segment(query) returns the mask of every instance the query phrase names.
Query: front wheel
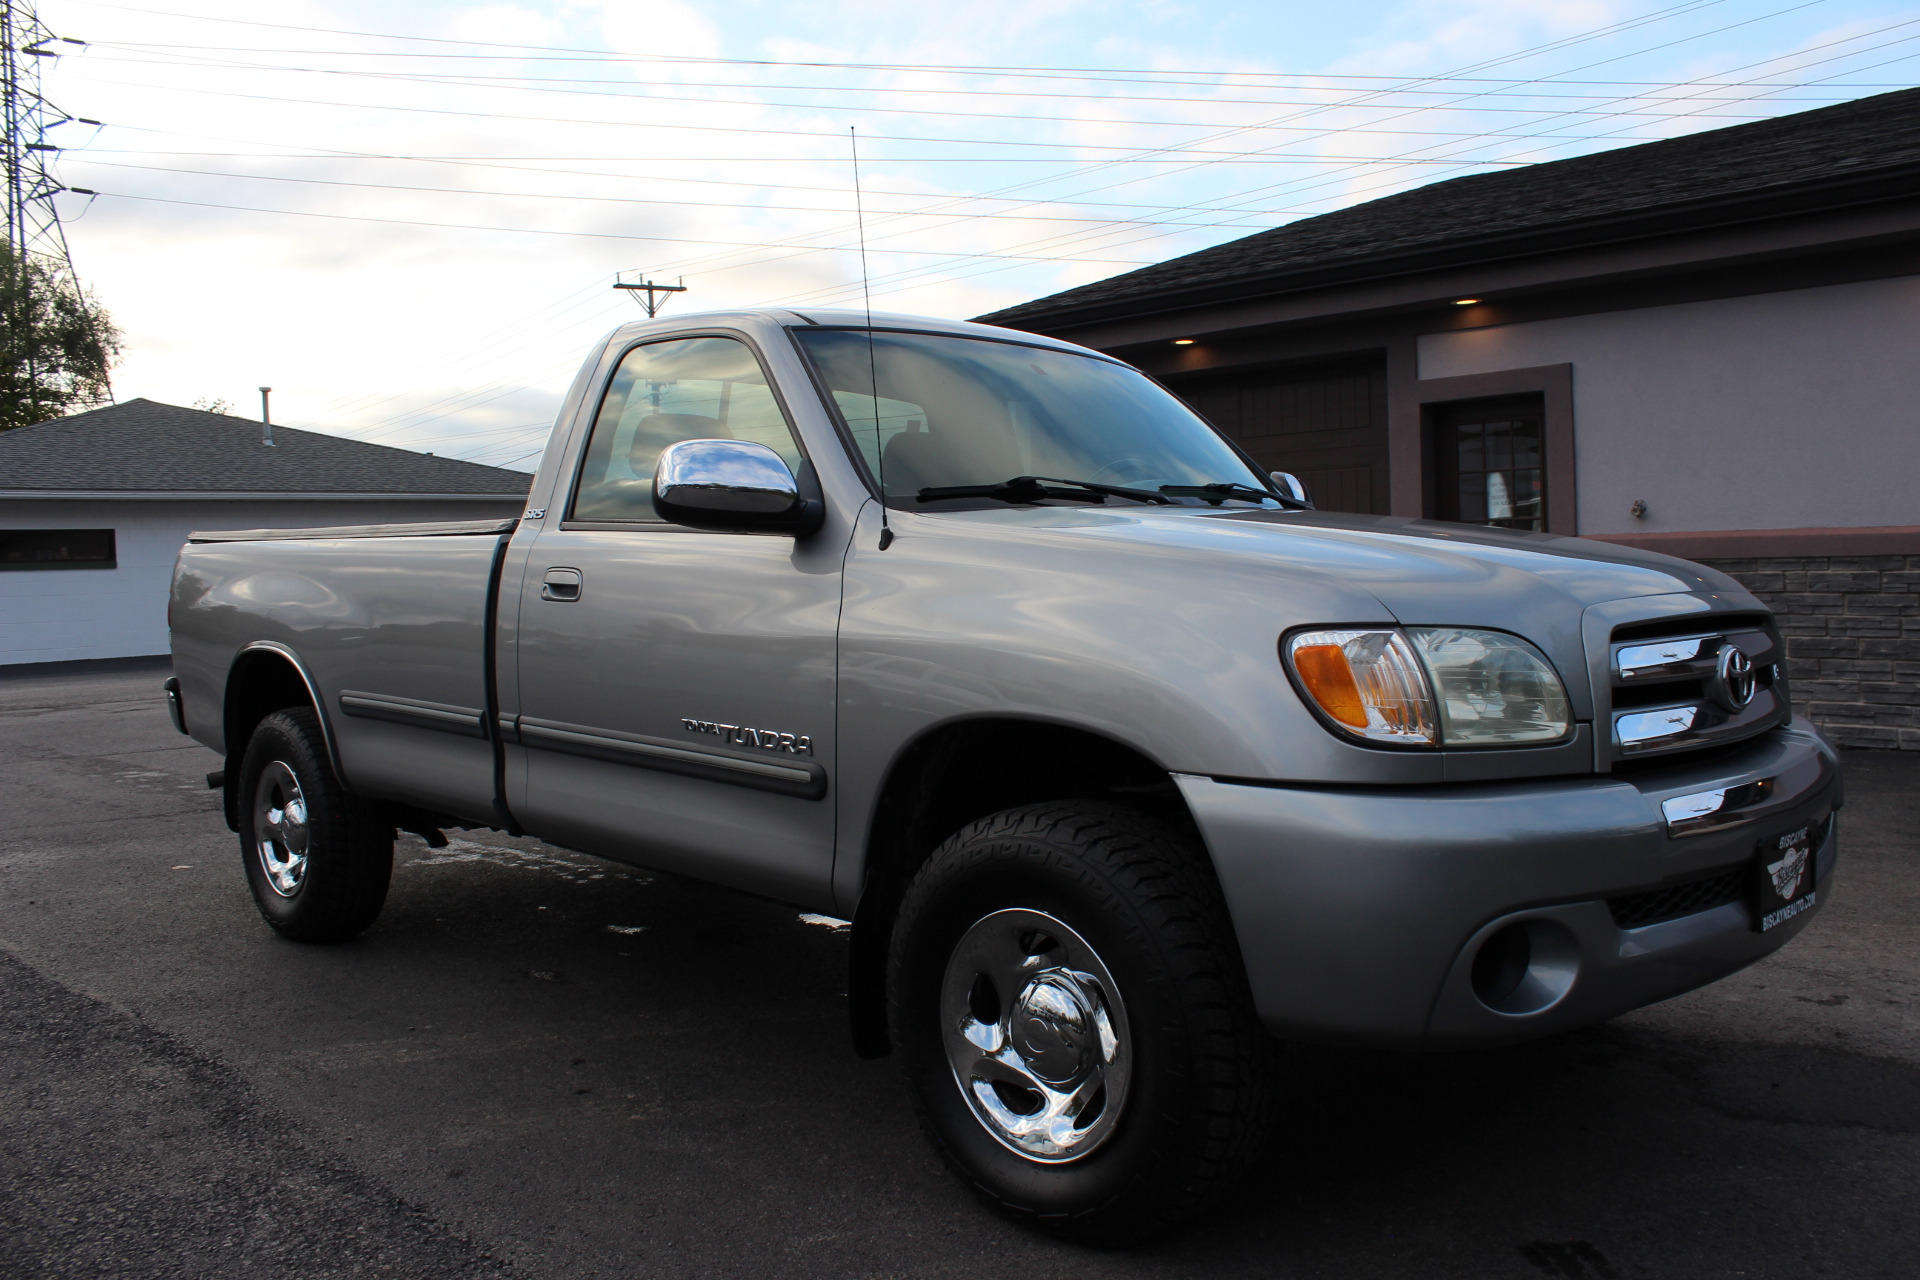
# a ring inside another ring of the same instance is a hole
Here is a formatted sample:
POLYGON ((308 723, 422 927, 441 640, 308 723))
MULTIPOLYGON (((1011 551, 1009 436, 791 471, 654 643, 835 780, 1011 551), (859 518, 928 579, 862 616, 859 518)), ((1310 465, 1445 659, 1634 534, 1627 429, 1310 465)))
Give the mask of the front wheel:
POLYGON ((901 1063, 924 1126, 954 1171, 994 1208, 1088 1243, 1121 1244, 1162 1232, 1199 1212, 1257 1154, 1269 1121, 1271 1043, 1253 1013, 1230 923, 1203 851, 1141 813, 1106 804, 1058 803, 1010 809, 964 828, 939 847, 907 889, 893 935, 889 969, 890 1013, 901 1063))
POLYGON ((380 914, 390 881, 395 829, 382 821, 380 809, 347 793, 333 773, 316 714, 309 708, 291 708, 268 715, 257 726, 244 754, 239 783, 242 859, 255 903, 267 923, 283 936, 299 941, 322 942, 349 939, 368 928, 380 914))

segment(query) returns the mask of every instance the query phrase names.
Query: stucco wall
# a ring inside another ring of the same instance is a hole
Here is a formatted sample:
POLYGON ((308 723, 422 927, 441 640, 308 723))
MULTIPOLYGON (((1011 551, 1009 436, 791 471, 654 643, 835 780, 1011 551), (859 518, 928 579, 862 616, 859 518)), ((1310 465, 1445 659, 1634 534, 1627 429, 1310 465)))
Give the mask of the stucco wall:
POLYGON ((0 500, 0 528, 109 528, 116 531, 117 569, 0 570, 0 665, 37 662, 163 654, 170 651, 165 614, 174 559, 190 530, 344 525, 388 522, 504 518, 519 514, 519 499, 496 502, 135 502, 0 500))
POLYGON ((1768 294, 1572 317, 1423 336, 1419 342, 1419 377, 1433 378, 1572 363, 1579 531, 1588 534, 1920 525, 1920 276, 1768 294), (1629 512, 1637 498, 1649 505, 1644 520, 1629 512))

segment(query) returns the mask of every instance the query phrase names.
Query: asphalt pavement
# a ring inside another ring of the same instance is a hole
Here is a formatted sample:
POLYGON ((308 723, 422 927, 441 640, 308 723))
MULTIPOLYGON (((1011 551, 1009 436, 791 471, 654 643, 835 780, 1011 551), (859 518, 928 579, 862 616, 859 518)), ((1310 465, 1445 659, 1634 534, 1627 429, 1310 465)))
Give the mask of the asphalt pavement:
POLYGON ((492 833, 471 833, 439 851, 404 836, 385 916, 359 941, 322 948, 279 941, 257 917, 206 773, 220 761, 170 728, 158 690, 165 665, 135 660, 52 673, 0 671, 0 1277, 620 1277, 1417 1278, 1912 1277, 1920 1263, 1920 754, 1849 753, 1839 886, 1815 923, 1780 955, 1712 987, 1577 1034, 1497 1052, 1431 1057, 1321 1050, 1294 1052, 1281 1133, 1248 1184, 1191 1231, 1142 1250, 1088 1251, 1002 1223, 948 1179, 916 1129, 891 1063, 856 1060, 843 1030, 845 934, 794 909, 492 833))

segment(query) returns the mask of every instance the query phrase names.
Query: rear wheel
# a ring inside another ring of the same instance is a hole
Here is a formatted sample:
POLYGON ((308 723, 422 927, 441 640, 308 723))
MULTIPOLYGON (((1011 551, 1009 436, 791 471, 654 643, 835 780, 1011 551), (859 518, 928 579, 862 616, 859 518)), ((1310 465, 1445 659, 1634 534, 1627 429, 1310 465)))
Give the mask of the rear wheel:
POLYGON ((383 906, 390 880, 395 830, 381 819, 381 807, 356 799, 340 786, 329 761, 317 716, 310 708, 291 708, 268 715, 256 727, 243 759, 239 784, 242 859, 256 905, 268 924, 283 936, 300 941, 321 942, 348 939, 370 927, 383 906))
POLYGON ((1005 1213, 1090 1243, 1126 1243, 1164 1231, 1201 1211, 1257 1154, 1269 1122, 1271 1043, 1253 1013, 1230 924, 1203 852, 1142 814, 1116 806, 1064 802, 1008 810, 963 828, 940 847, 908 887, 894 933, 889 966, 890 1012, 903 1069, 925 1127, 953 1170, 989 1203, 1005 1213))

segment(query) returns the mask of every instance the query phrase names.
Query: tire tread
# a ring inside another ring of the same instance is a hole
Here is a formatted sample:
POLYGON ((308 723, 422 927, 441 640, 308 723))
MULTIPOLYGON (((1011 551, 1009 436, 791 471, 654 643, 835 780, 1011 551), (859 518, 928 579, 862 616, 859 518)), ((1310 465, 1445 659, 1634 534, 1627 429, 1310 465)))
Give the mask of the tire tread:
MULTIPOLYGON (((946 840, 908 884, 895 928, 908 930, 949 883, 990 862, 1004 862, 1010 853, 1034 863, 1033 871, 1069 880, 1105 907, 1131 944, 1156 957, 1167 980, 1182 992, 1181 1062, 1196 1081, 1186 1113, 1165 1127, 1181 1137, 1156 1143, 1155 1158, 1105 1201, 1063 1218, 1049 1218, 1007 1201, 965 1167, 942 1140, 910 1077, 920 1122, 957 1176, 1001 1211, 1089 1243, 1119 1244, 1161 1234, 1193 1217, 1248 1166, 1263 1146, 1274 1114, 1273 1045, 1254 1014, 1232 925, 1210 863, 1193 842, 1135 810, 1102 802, 1066 801, 1021 806, 975 821, 946 840)), ((903 947, 895 945, 889 959, 889 997, 899 1000, 903 947)))
POLYGON ((333 769, 317 714, 309 707, 292 707, 275 712, 261 720, 247 748, 242 771, 240 848, 259 913, 282 936, 301 942, 332 942, 353 938, 372 925, 383 908, 390 881, 395 829, 380 805, 365 801, 344 790, 333 769), (253 861, 251 813, 253 782, 270 757, 283 754, 299 779, 308 809, 310 867, 293 911, 279 917, 271 911, 253 861), (284 753, 273 746, 275 736, 284 740, 284 753))

